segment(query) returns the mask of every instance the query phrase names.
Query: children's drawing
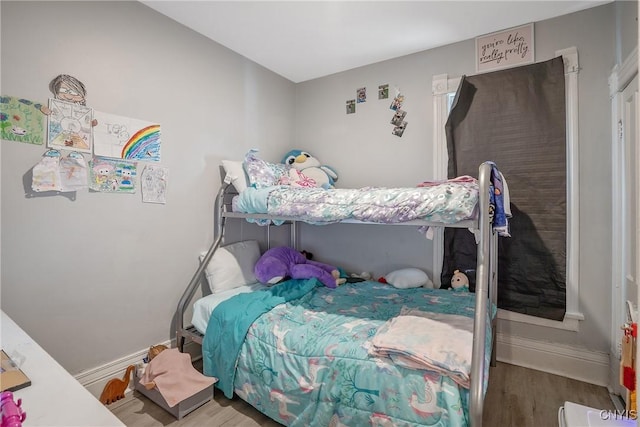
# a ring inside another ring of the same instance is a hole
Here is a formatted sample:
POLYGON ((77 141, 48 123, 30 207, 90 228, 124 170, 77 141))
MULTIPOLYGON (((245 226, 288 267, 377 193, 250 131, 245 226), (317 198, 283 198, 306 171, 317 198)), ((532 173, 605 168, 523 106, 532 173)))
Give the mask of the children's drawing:
POLYGON ((81 152, 91 153, 92 149, 92 109, 82 105, 54 99, 49 99, 49 106, 50 113, 48 116, 48 146, 52 148, 73 150, 81 152))
POLYGON ((95 113, 99 123, 94 129, 94 155, 100 156, 131 160, 160 162, 160 124, 99 112, 95 113))
POLYGON ((77 152, 71 152, 64 158, 58 150, 50 149, 45 153, 40 161, 32 170, 32 190, 36 192, 52 191, 63 192, 74 192, 88 187, 87 168, 83 155, 77 152))
POLYGON ((95 157, 90 161, 89 172, 89 188, 94 191, 105 192, 135 193, 137 170, 137 163, 123 160, 119 160, 101 157, 95 157))
POLYGON ((32 168, 32 190, 36 192, 57 191, 62 191, 62 186, 60 178, 59 164, 61 155, 59 151, 55 150, 48 150, 37 164, 32 168))
POLYGON ((84 84, 76 78, 72 76, 64 74, 60 74, 50 81, 49 88, 56 99, 71 103, 77 104, 85 106, 86 104, 86 88, 84 84))
POLYGON ((28 100, 9 96, 0 96, 0 138, 4 140, 16 141, 38 145, 44 144, 45 137, 44 126, 44 117, 40 111, 41 105, 28 100))
POLYGON ((168 179, 168 169, 163 167, 155 166, 146 166, 142 174, 141 180, 142 200, 147 203, 160 203, 162 204, 166 203, 166 194, 168 179))
MULTIPOLYGON (((79 105, 86 106, 86 86, 79 80, 71 75, 61 74, 52 79, 49 84, 49 88, 55 99, 66 102, 79 105)), ((50 115, 51 111, 47 106, 43 106, 39 109, 46 115, 50 115)), ((94 118, 91 122, 91 126, 96 126, 97 122, 94 118)))
POLYGON ((82 154, 77 152, 70 152, 67 156, 60 159, 59 167, 61 187, 63 192, 66 192, 82 190, 88 188, 88 177, 86 161, 82 154))

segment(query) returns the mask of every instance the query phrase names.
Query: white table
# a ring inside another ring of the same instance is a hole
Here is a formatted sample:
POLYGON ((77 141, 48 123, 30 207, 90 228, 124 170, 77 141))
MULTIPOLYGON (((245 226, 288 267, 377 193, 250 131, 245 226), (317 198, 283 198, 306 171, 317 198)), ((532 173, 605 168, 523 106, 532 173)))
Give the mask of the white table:
POLYGON ((22 426, 63 427, 121 427, 125 426, 113 413, 102 404, 16 324, 9 316, 2 311, 0 344, 3 350, 19 364, 21 369, 30 378, 32 385, 14 392, 14 400, 22 399, 22 409, 27 414, 22 426))

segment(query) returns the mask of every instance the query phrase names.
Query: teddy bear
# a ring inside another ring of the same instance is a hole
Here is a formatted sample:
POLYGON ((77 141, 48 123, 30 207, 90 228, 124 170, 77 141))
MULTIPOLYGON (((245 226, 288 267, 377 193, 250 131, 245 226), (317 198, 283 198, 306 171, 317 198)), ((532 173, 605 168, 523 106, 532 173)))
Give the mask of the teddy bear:
POLYGON ((451 286, 450 290, 461 292, 469 292, 469 280, 465 273, 458 270, 455 270, 451 279, 451 286))
POLYGON ((264 284, 272 285, 277 283, 288 277, 294 279, 305 279, 316 278, 327 287, 334 288, 346 282, 346 279, 340 277, 340 273, 337 267, 312 260, 312 254, 305 251, 300 252, 290 247, 282 246, 267 250, 258 260, 254 268, 254 273, 258 281, 264 284))
POLYGON ((325 188, 326 189, 334 187, 334 183, 338 180, 338 174, 330 167, 325 165, 321 165, 320 161, 307 152, 295 148, 284 155, 282 163, 292 168, 302 172, 306 178, 315 181, 317 187, 325 188))

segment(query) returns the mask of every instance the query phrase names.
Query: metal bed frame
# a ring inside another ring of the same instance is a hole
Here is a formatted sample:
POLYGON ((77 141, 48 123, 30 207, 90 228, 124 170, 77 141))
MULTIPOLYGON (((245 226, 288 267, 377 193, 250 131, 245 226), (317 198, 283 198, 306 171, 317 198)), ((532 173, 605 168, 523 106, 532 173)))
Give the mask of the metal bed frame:
MULTIPOLYGON (((370 223, 354 220, 345 220, 340 223, 348 223, 402 226, 426 226, 460 228, 471 228, 479 230, 475 294, 476 302, 474 319, 469 409, 470 427, 482 427, 484 400, 485 341, 486 337, 485 322, 490 304, 497 305, 497 289, 498 247, 497 234, 493 230, 489 210, 490 201, 489 194, 492 166, 489 162, 480 164, 478 178, 479 194, 477 219, 461 221, 454 224, 447 224, 418 220, 389 224, 370 223)), ((297 237, 297 226, 300 221, 291 217, 277 217, 265 214, 246 214, 231 211, 231 199, 236 193, 230 182, 224 182, 216 196, 214 217, 216 228, 214 240, 180 299, 176 313, 176 339, 178 348, 182 353, 187 339, 202 345, 203 335, 191 325, 185 326, 184 318, 185 312, 203 278, 203 274, 213 255, 224 241, 226 219, 265 219, 283 221, 291 227, 290 239, 292 247, 296 247, 297 237)), ((495 366, 496 356, 496 318, 491 321, 492 347, 491 366, 495 366)))

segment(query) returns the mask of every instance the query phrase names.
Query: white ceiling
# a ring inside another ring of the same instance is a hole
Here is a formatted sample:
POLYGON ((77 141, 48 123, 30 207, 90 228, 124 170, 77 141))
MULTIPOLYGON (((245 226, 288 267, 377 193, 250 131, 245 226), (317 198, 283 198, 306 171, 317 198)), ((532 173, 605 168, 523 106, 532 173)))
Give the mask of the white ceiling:
POLYGON ((227 1, 147 0, 142 3, 278 74, 296 83, 472 38, 499 30, 563 15, 607 3, 613 0, 532 1, 528 0, 494 1, 305 1, 227 1))

